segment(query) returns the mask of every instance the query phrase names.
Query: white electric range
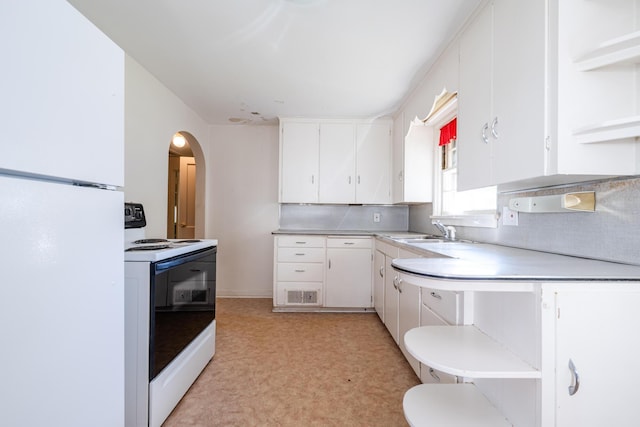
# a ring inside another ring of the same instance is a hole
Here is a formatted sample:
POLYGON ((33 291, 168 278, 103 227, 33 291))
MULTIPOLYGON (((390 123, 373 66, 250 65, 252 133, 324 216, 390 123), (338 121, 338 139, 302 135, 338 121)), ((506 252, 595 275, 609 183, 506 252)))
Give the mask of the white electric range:
POLYGON ((150 239, 145 236, 146 218, 141 204, 125 203, 125 402, 125 426, 160 426, 213 356, 215 352, 215 316, 217 239, 150 239))

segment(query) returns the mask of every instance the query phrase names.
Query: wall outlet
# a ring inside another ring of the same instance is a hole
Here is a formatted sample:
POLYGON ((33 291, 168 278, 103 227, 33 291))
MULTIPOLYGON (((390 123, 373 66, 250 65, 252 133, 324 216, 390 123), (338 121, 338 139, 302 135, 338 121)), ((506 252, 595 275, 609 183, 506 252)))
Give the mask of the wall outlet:
POLYGON ((381 220, 381 214, 377 212, 373 214, 373 220, 375 223, 379 223, 381 220))
POLYGON ((503 225, 508 226, 518 226, 518 212, 512 210, 505 206, 506 207, 503 207, 502 217, 502 221, 503 225))

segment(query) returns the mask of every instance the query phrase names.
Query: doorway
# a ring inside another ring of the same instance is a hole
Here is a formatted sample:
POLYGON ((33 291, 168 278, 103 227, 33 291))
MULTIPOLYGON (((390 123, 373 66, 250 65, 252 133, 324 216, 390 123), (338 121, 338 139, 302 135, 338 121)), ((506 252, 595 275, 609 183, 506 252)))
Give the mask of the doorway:
POLYGON ((170 144, 168 164, 167 221, 167 237, 177 239, 191 239, 195 238, 196 218, 196 161, 188 138, 179 132, 174 135, 170 144))

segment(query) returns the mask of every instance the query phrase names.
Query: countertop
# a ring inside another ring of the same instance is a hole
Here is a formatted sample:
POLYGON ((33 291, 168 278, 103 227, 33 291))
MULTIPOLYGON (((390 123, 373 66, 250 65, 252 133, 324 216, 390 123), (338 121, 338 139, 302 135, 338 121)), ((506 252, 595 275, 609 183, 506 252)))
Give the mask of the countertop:
POLYGON ((281 229, 273 232, 274 235, 285 234, 339 236, 374 236, 394 245, 425 254, 428 258, 394 259, 392 265, 397 270, 419 276, 453 280, 510 280, 514 281, 539 280, 564 281, 640 281, 640 265, 634 265, 603 261, 484 243, 469 242, 464 240, 452 242, 404 243, 395 239, 423 236, 427 234, 404 231, 338 230, 291 230, 281 229))
POLYGON ((490 244, 457 242, 406 243, 411 248, 415 247, 442 256, 433 258, 395 259, 392 263, 393 267, 400 271, 420 276, 453 280, 515 280, 519 281, 532 280, 573 281, 640 281, 640 266, 595 260, 490 244))
POLYGON ((422 236, 426 233, 419 233, 404 231, 382 231, 360 230, 334 230, 312 229, 297 229, 293 230, 289 229, 279 229, 272 232, 275 235, 283 234, 294 235, 310 235, 343 236, 388 236, 401 237, 422 236))

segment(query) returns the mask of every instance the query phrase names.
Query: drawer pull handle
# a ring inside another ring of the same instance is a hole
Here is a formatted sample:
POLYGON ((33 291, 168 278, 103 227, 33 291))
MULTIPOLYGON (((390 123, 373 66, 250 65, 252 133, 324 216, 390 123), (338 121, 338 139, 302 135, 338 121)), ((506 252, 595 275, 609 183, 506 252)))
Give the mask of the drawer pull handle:
POLYGON ((398 289, 398 277, 396 276, 395 275, 393 280, 392 284, 393 282, 393 286, 397 291, 398 289))
POLYGON ((441 382, 441 381, 440 377, 436 374, 434 369, 432 368, 429 369, 429 373, 437 382, 441 382))
POLYGON ((575 366, 572 360, 570 358, 569 360, 569 364, 568 364, 572 377, 572 382, 570 386, 568 388, 569 395, 571 396, 575 395, 578 391, 580 384, 580 379, 575 366))
POLYGON ((432 291, 431 293, 430 291, 430 295, 434 298, 441 300, 442 298, 442 296, 441 295, 437 293, 432 291))
POLYGON ((344 245, 353 245, 356 243, 354 242, 343 242, 344 245))
POLYGON ((305 244, 308 242, 304 241, 297 241, 294 243, 299 244, 305 244))
POLYGON ((381 266, 379 270, 379 273, 381 277, 384 277, 384 266, 381 266))
POLYGON ((303 256, 306 254, 304 253, 295 253, 296 256, 303 256))
POLYGON ((307 270, 301 269, 296 269, 295 272, 299 273, 303 273, 307 270))

